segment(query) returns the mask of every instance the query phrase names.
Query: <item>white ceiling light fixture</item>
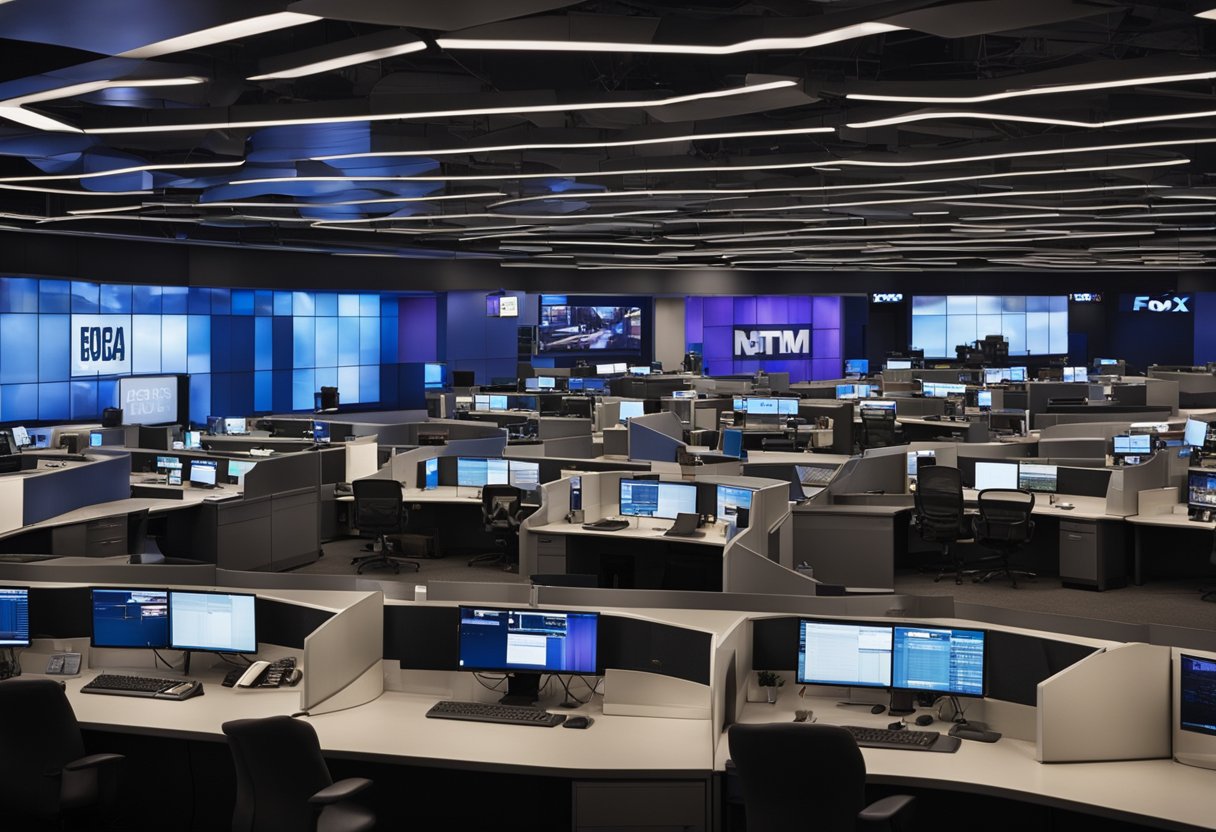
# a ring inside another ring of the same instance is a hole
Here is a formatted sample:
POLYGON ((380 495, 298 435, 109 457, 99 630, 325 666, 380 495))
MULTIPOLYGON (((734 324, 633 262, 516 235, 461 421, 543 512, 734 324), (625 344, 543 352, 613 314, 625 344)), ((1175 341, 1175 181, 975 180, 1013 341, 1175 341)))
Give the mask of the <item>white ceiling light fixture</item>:
POLYGON ((0 117, 41 131, 83 133, 80 129, 47 115, 26 109, 24 105, 76 97, 111 88, 133 88, 189 85, 203 83, 206 79, 195 76, 167 78, 93 81, 45 90, 0 101, 0 117))
POLYGON ((557 113, 631 109, 650 109, 702 101, 748 95, 796 86, 794 80, 779 80, 763 83, 658 99, 645 99, 622 101, 492 107, 412 112, 374 113, 345 116, 244 120, 197 123, 139 125, 120 127, 89 128, 82 132, 92 135, 180 132, 200 130, 252 128, 295 125, 371 122, 403 120, 429 120, 494 115, 523 115, 539 113, 557 113))
POLYGON ((759 38, 722 45, 700 44, 667 44, 544 39, 486 39, 451 37, 438 38, 436 42, 443 49, 541 52, 552 51, 575 52, 612 52, 710 56, 730 55, 758 51, 786 51, 813 48, 872 35, 905 30, 906 27, 878 22, 864 22, 816 34, 799 37, 777 37, 759 38))
POLYGON ((248 77, 249 81, 277 80, 298 78, 373 61, 422 51, 428 48, 426 42, 403 30, 388 30, 262 61, 259 66, 263 73, 248 77))
POLYGON ((143 172, 191 169, 206 169, 236 167, 246 164, 243 159, 233 161, 189 163, 157 164, 150 164, 83 173, 16 177, 0 177, 0 183, 18 183, 52 181, 81 180, 133 173, 143 172))
POLYGON ((1016 90, 1008 90, 991 94, 971 96, 935 96, 893 95, 869 93, 847 93, 846 98, 852 100, 901 103, 948 104, 970 104, 1024 97, 1108 89, 1133 86, 1176 83, 1216 78, 1216 71, 1149 76, 1074 84, 1064 84, 1016 90))
POLYGON ((313 15, 288 12, 278 12, 239 20, 189 33, 129 50, 116 56, 122 58, 147 59, 199 48, 313 22, 323 19, 313 15))
POLYGON ((928 113, 912 113, 864 122, 851 123, 845 126, 858 129, 883 127, 915 122, 957 119, 972 119, 1060 126, 1084 129, 1102 129, 1156 123, 1216 117, 1216 109, 1191 112, 1126 118, 1101 121, 1085 121, 984 112, 960 111, 948 111, 928 113))

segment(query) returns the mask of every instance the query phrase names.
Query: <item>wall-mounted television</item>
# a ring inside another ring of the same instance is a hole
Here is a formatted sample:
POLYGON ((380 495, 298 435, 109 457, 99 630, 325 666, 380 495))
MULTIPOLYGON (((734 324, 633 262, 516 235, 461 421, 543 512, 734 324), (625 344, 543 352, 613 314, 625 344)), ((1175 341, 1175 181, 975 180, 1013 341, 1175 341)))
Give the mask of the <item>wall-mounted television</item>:
POLYGON ((618 353, 641 354, 644 346, 646 323, 643 302, 631 303, 631 299, 611 298, 568 297, 563 295, 542 295, 538 324, 538 351, 542 353, 618 353))

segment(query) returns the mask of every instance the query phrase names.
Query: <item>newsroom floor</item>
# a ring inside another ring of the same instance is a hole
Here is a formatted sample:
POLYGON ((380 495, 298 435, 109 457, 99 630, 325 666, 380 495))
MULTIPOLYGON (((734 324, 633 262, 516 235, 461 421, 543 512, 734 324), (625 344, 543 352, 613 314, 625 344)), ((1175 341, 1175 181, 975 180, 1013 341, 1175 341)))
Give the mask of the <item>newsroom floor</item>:
MULTIPOLYGON (((1032 580, 1020 580, 1017 589, 1002 581, 956 585, 950 577, 935 583, 932 574, 903 569, 896 574, 895 591, 915 595, 952 595, 960 602, 1141 624, 1157 624, 1216 630, 1216 604, 1200 601, 1202 582, 1198 580, 1155 580, 1146 584, 1101 592, 1062 588, 1058 578, 1045 576, 1032 580)), ((505 571, 500 564, 484 563, 468 565, 469 556, 453 556, 437 559, 417 559, 419 571, 407 568, 395 575, 391 569, 366 570, 363 575, 381 580, 399 580, 422 584, 432 581, 458 581, 528 583, 528 577, 505 571)), ((317 574, 352 574, 351 557, 363 553, 363 540, 344 539, 326 542, 322 559, 295 571, 317 574)))

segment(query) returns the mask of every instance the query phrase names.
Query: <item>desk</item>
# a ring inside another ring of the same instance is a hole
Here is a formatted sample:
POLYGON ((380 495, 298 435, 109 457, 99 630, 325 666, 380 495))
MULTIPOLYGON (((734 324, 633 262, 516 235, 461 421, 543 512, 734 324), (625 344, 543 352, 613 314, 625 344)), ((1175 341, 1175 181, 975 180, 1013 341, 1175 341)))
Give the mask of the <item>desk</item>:
POLYGON ((1134 555, 1133 580, 1136 585, 1143 584, 1143 561, 1145 545, 1145 529, 1171 529, 1186 532, 1204 532, 1204 538, 1201 542, 1205 551, 1211 551, 1213 532, 1216 528, 1216 522, 1191 521, 1186 514, 1159 514, 1157 515, 1136 515, 1125 518, 1132 527, 1134 539, 1134 555))
POLYGON ((795 549, 793 555, 794 565, 805 563, 813 568, 815 578, 826 583, 848 586, 894 589, 894 564, 907 550, 908 529, 912 510, 910 496, 907 505, 832 505, 800 504, 792 508, 795 549))
POLYGON ((702 537, 668 537, 663 534, 673 521, 654 518, 637 518, 634 525, 616 532, 582 528, 579 524, 551 523, 530 528, 526 532, 537 535, 535 568, 521 562, 521 571, 567 574, 597 574, 601 587, 653 588, 722 591, 722 550, 727 541, 720 532, 720 527, 706 529, 702 537))
MULTIPOLYGON (((1035 760, 1035 743, 1006 737, 992 744, 964 740, 958 752, 949 754, 883 749, 862 749, 869 783, 907 788, 925 788, 992 796, 1162 828, 1184 830, 1216 828, 1216 816, 1212 813, 1211 795, 1216 787, 1216 773, 1163 759, 1117 762, 1041 764, 1035 760)), ((807 696, 800 700, 788 684, 776 704, 746 704, 738 722, 757 723, 792 720, 794 709, 812 709, 818 722, 885 728, 892 719, 889 715, 871 715, 868 709, 836 706, 837 698, 807 696)), ((724 770, 729 747, 724 734, 718 748, 716 770, 724 770)), ((936 721, 931 728, 945 733, 950 725, 936 721)), ((976 818, 971 828, 978 829, 988 824, 976 818)))

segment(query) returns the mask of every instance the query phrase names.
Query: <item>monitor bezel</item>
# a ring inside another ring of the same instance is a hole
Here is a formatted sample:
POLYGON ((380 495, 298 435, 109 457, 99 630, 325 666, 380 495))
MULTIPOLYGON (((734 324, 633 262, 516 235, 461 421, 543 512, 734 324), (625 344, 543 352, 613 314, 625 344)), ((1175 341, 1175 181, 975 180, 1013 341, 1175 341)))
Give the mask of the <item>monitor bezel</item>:
POLYGON ((623 517, 632 517, 665 520, 675 520, 675 517, 668 517, 657 514, 648 515, 640 514, 626 514, 621 504, 621 492, 626 482, 642 482, 648 484, 657 484, 660 488, 665 485, 670 486, 676 486, 693 489, 694 498, 694 507, 697 503, 697 483, 664 481, 660 479, 652 480, 640 479, 636 477, 623 477, 618 481, 617 496, 617 504, 618 514, 623 517))
POLYGON ((894 625, 889 623, 872 621, 862 621, 842 619, 825 619, 800 616, 797 623, 794 658, 794 675, 796 684, 820 687, 853 688, 863 688, 871 690, 890 690, 890 680, 885 684, 877 684, 861 682, 827 681, 818 681, 808 680, 800 675, 799 658, 802 651, 802 632, 806 623, 859 627, 872 627, 885 628, 891 631, 891 643, 892 657, 889 663, 888 679, 893 673, 894 625))
POLYGON ((989 629, 976 627, 958 627, 931 625, 913 625, 896 623, 892 625, 891 676, 891 690, 894 692, 920 694, 933 694, 935 698, 954 697, 972 699, 987 699, 989 683, 989 629), (960 631, 981 633, 983 642, 982 655, 982 680, 980 693, 931 689, 933 688, 899 686, 895 684, 895 668, 896 644, 895 631, 901 628, 906 629, 960 631))

